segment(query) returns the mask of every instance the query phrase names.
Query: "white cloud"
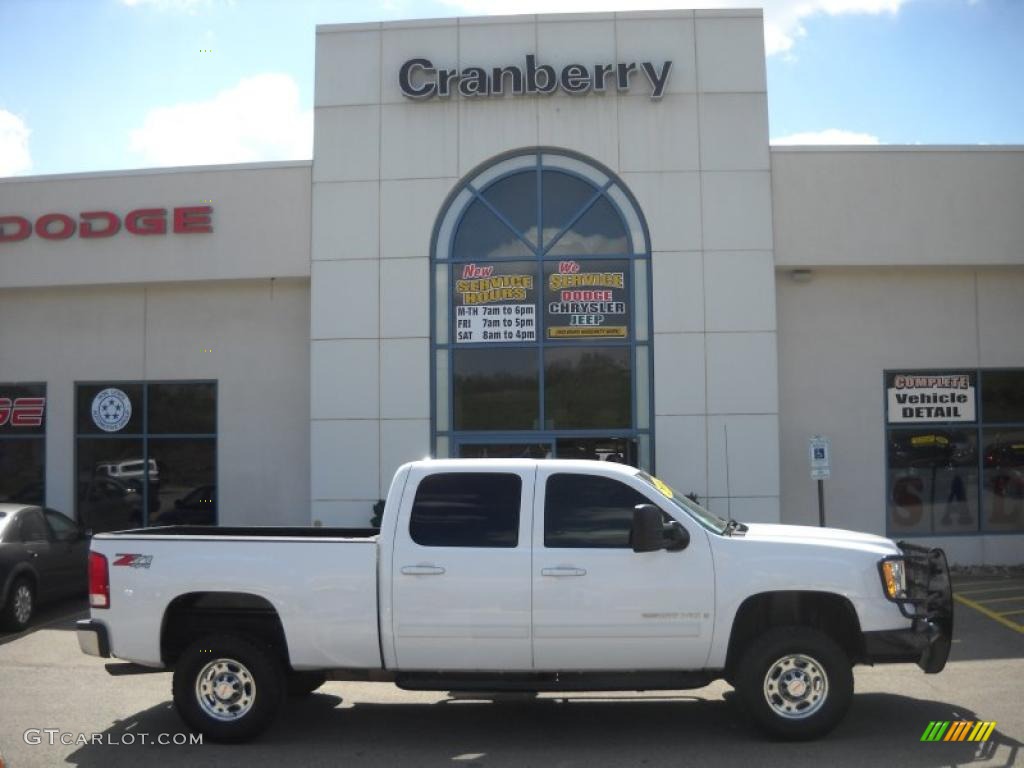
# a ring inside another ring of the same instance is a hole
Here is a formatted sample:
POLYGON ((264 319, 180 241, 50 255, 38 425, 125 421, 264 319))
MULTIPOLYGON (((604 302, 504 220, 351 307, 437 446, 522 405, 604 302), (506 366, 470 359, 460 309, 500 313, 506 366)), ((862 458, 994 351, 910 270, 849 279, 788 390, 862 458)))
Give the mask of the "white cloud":
POLYGON ((244 79, 206 101, 183 103, 154 109, 148 112, 141 127, 130 133, 130 150, 139 155, 146 164, 161 166, 228 163, 311 158, 313 123, 312 109, 301 109, 298 86, 288 75, 267 73, 244 79))
POLYGON ((833 128, 815 132, 802 132, 771 139, 769 144, 778 146, 789 145, 878 145, 881 141, 875 135, 833 128))
POLYGON ((24 120, 10 112, 0 109, 0 177, 11 176, 31 170, 32 164, 29 148, 29 137, 31 132, 24 120))
MULTIPOLYGON (((806 34, 802 21, 816 15, 868 14, 895 13, 909 0, 761 0, 757 2, 742 0, 699 0, 693 7, 717 8, 762 6, 764 11, 766 53, 770 55, 790 50, 797 38, 806 34)), ((643 0, 634 6, 627 0, 441 0, 446 4, 467 15, 575 12, 651 9, 674 9, 683 4, 678 0, 643 0)))

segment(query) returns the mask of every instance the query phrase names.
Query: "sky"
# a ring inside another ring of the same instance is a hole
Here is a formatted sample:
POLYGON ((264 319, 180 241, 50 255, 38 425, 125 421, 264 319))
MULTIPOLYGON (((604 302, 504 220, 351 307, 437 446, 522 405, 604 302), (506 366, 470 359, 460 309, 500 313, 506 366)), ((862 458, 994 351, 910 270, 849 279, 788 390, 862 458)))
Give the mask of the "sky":
MULTIPOLYGON (((668 7, 749 7, 757 2, 655 0, 290 0, 0 0, 0 176, 64 173, 182 165, 305 159, 311 158, 315 24, 503 13, 600 11, 668 7)), ((771 142, 779 144, 1024 144, 1024 0, 763 0, 771 142)))

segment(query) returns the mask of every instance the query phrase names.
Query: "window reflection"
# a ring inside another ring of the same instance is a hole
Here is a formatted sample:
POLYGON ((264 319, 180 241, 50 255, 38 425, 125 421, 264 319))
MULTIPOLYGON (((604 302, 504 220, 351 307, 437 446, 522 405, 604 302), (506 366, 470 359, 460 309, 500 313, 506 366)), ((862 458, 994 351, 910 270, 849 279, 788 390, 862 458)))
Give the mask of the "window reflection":
MULTIPOLYGON (((597 191, 593 186, 573 176, 555 171, 544 171, 542 182, 542 219, 544 230, 544 244, 546 248, 554 239, 570 222, 577 213, 593 198, 597 191)), ((614 217, 619 218, 617 212, 614 217)))
POLYGON ((453 351, 454 395, 454 428, 458 430, 493 429, 538 429, 539 411, 539 386, 537 352, 533 349, 507 348, 499 349, 467 349, 453 351))
POLYGON ((984 429, 983 434, 984 449, 982 454, 985 477, 982 491, 983 517, 983 529, 1000 531, 1024 531, 1024 429, 984 429))
POLYGON ((524 243, 479 200, 475 200, 468 208, 462 219, 455 237, 452 258, 460 260, 495 259, 533 257, 533 253, 524 243))
POLYGON ((591 207, 564 235, 557 240, 547 253, 548 256, 568 255, 611 254, 624 254, 629 252, 628 237, 619 215, 607 198, 601 197, 591 207))
POLYGON ((889 506, 890 526, 896 533, 948 533, 975 530, 978 525, 977 503, 978 481, 976 434, 974 430, 913 429, 915 430, 890 430, 888 450, 889 474, 889 506))
POLYGON ((545 351, 545 416, 548 428, 607 429, 629 428, 631 424, 631 370, 629 349, 625 347, 566 347, 549 347, 545 351))
POLYGON ((519 232, 524 234, 531 243, 536 244, 537 197, 537 175, 535 169, 508 176, 491 185, 482 194, 519 232))

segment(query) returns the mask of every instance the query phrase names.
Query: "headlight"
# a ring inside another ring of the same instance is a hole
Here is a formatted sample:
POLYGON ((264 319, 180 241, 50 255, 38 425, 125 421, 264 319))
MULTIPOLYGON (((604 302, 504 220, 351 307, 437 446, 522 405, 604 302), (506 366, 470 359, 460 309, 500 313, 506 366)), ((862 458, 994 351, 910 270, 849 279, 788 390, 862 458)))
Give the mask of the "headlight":
POLYGON ((904 599, 906 596, 906 589, 905 568, 904 561, 900 559, 885 560, 881 564, 881 571, 884 589, 887 596, 890 600, 904 599))

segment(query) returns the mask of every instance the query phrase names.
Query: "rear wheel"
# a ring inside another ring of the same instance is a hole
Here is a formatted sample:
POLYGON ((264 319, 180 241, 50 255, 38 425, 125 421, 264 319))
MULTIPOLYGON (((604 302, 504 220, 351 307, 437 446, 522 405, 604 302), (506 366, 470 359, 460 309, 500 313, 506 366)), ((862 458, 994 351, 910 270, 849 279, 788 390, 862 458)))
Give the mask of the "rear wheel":
POLYGON ((20 631, 26 628, 31 620, 35 608, 33 587, 29 579, 21 577, 14 582, 8 595, 7 601, 0 613, 0 623, 5 628, 12 631, 20 631))
POLYGON ((180 715, 189 726, 217 742, 240 742, 254 738, 273 722, 281 702, 284 688, 284 677, 280 660, 266 648, 241 637, 230 635, 210 635, 194 643, 183 652, 176 665, 173 680, 173 699, 180 715))
POLYGON ((757 725, 772 736, 794 740, 805 740, 819 737, 832 730, 843 718, 852 700, 853 680, 851 664, 842 648, 826 634, 813 628, 793 626, 772 629, 753 641, 744 654, 736 672, 736 683, 740 701, 757 725))

